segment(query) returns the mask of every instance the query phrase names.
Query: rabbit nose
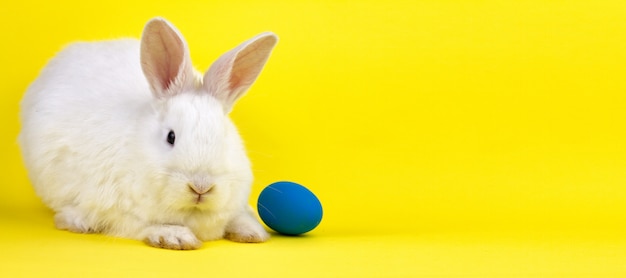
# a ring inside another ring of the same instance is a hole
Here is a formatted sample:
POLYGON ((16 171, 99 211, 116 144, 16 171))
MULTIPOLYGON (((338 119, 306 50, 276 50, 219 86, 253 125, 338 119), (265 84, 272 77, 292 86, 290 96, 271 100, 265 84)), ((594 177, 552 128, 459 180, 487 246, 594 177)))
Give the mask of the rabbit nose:
POLYGON ((196 193, 200 195, 202 195, 210 192, 215 186, 214 184, 205 184, 189 183, 188 185, 191 190, 196 193))

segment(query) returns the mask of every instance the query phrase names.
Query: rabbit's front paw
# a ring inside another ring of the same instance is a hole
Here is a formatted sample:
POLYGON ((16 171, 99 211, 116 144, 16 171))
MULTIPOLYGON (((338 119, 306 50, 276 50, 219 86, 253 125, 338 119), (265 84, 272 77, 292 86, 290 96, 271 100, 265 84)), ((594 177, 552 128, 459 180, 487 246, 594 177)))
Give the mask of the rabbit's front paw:
POLYGON ((237 242, 248 243, 258 243, 263 242, 269 239, 270 235, 265 230, 257 220, 250 215, 246 213, 239 216, 231 221, 227 227, 224 236, 226 239, 237 242))
POLYGON ((155 226, 152 226, 147 229, 144 242, 149 245, 155 247, 178 250, 189 250, 198 249, 202 244, 188 227, 176 225, 159 225, 155 226))
POLYGON ((76 209, 68 207, 61 210, 56 213, 54 217, 55 228, 62 230, 66 230, 77 233, 94 233, 98 231, 86 223, 83 213, 76 209))

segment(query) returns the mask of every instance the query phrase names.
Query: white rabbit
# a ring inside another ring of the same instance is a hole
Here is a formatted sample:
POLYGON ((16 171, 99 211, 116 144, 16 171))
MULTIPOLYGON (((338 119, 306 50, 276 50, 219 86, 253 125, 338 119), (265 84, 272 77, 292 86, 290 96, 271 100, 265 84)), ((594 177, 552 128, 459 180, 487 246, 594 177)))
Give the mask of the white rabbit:
POLYGON ((235 101, 245 93, 260 73, 277 41, 277 37, 271 33, 260 34, 221 56, 203 76, 193 69, 186 43, 178 31, 164 19, 154 18, 146 24, 141 41, 130 39, 70 45, 51 60, 27 91, 21 103, 21 132, 19 139, 24 162, 35 190, 45 204, 55 211, 54 221, 57 228, 82 233, 100 233, 141 240, 152 246, 173 249, 197 249, 205 241, 225 238, 239 242, 263 242, 270 236, 257 220, 247 202, 253 178, 249 160, 237 131, 228 115, 235 101))

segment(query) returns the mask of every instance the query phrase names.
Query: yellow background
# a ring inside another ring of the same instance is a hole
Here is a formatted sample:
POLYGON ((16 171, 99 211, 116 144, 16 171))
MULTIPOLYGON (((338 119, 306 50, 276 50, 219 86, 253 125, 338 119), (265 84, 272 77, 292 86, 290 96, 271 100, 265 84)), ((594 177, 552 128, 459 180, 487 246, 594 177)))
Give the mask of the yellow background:
POLYGON ((0 117, 2 124, 0 194, 0 277, 32 276, 86 276, 267 277, 626 277, 626 266, 626 2, 622 1, 252 1, 4 1, 0 6, 0 117), (139 37, 146 20, 161 15, 175 24, 187 39, 195 66, 204 71, 217 56, 256 34, 270 29, 280 36, 280 42, 258 82, 237 105, 232 115, 246 141, 256 177, 250 203, 254 204, 261 189, 273 181, 290 180, 302 183, 318 195, 324 207, 324 219, 318 228, 303 238, 274 236, 269 242, 253 246, 225 241, 207 242, 200 251, 182 252, 154 249, 135 241, 95 235, 79 235, 53 229, 52 213, 44 208, 29 186, 15 140, 19 131, 18 104, 23 92, 52 55, 70 41, 110 39, 124 36, 139 37))

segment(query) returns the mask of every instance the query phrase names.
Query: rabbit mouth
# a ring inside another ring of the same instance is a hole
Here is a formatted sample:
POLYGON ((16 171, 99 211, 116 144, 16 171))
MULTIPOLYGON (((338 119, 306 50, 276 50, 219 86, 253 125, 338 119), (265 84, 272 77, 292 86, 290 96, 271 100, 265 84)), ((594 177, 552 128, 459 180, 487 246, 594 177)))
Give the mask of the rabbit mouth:
POLYGON ((213 194, 199 194, 194 192, 191 196, 191 197, 188 202, 190 202, 192 206, 193 206, 197 208, 201 208, 212 205, 211 204, 211 196, 209 196, 213 194))
POLYGON ((194 204, 199 205, 207 202, 206 200, 210 194, 214 191, 215 185, 213 184, 208 184, 187 183, 188 187, 191 193, 193 194, 194 198, 194 204))
POLYGON ((214 201, 212 200, 211 196, 208 196, 204 194, 195 194, 191 196, 188 196, 186 202, 187 203, 182 206, 186 209, 190 209, 196 211, 201 211, 212 210, 214 209, 216 205, 214 201))
POLYGON ((197 198, 196 196, 195 201, 194 203, 197 205, 199 205, 203 203, 204 202, 206 202, 206 198, 207 197, 203 196, 205 194, 197 194, 197 198))

